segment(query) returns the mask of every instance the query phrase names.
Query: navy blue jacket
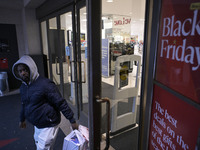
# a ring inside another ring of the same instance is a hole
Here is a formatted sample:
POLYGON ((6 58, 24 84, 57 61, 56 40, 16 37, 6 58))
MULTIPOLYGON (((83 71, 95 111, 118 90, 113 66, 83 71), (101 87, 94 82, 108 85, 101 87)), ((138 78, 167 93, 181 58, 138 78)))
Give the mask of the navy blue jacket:
POLYGON ((66 101, 61 95, 58 89, 54 83, 50 80, 46 78, 39 76, 36 80, 29 85, 23 84, 23 82, 20 88, 22 107, 20 115, 20 120, 22 123, 26 119, 31 123, 38 128, 52 127, 59 124, 61 120, 61 117, 60 110, 66 118, 72 123, 75 123, 75 120, 73 116, 74 114, 68 105, 66 101))

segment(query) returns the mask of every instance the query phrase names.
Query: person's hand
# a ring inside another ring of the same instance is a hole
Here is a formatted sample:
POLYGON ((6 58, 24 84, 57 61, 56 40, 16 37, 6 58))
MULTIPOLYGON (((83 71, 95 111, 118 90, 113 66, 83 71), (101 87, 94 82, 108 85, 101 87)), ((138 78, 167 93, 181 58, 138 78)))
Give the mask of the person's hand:
POLYGON ((26 127, 26 122, 24 121, 25 122, 20 122, 19 125, 20 128, 25 129, 26 127))
POLYGON ((73 130, 77 129, 78 131, 78 124, 76 123, 71 123, 71 126, 73 130))

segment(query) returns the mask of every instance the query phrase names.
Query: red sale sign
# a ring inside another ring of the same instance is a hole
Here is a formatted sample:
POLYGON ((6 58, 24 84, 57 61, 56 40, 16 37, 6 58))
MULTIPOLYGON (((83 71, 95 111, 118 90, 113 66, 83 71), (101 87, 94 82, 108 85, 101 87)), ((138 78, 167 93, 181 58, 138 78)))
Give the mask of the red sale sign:
POLYGON ((156 80, 167 86, 198 103, 200 103, 200 4, 199 0, 192 0, 188 1, 178 0, 162 0, 162 5, 160 23, 158 51, 157 57, 156 76, 156 80))
POLYGON ((8 69, 8 59, 6 58, 0 58, 0 69, 8 69))
POLYGON ((198 147, 199 143, 198 138, 200 138, 200 110, 189 104, 181 100, 175 96, 160 87, 156 85, 154 85, 153 101, 152 106, 151 120, 149 136, 149 150, 197 150, 194 148, 200 149, 200 147, 198 147))

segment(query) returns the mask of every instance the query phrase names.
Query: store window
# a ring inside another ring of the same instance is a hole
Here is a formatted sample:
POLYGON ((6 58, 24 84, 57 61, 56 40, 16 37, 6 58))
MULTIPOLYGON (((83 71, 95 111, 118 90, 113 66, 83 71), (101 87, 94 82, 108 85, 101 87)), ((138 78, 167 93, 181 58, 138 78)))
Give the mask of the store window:
MULTIPOLYGON (((111 136, 110 141, 112 147, 116 149, 130 149, 130 147, 137 150, 138 134, 140 99, 140 94, 142 70, 143 45, 144 33, 144 28, 145 0, 127 0, 123 1, 115 0, 102 0, 102 97, 108 97, 111 102, 111 132, 110 130, 111 136), (121 138, 121 141, 116 141, 121 138)), ((103 108, 102 114, 103 118, 102 123, 102 132, 104 132, 104 128, 106 120, 104 120, 106 113, 103 108)))

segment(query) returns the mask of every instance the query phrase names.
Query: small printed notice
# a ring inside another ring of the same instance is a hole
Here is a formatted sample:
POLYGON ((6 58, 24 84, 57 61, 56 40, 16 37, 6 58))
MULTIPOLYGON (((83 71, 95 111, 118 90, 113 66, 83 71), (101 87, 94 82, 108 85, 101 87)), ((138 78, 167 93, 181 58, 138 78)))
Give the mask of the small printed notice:
POLYGON ((124 87, 128 85, 128 66, 124 65, 125 66, 122 66, 119 73, 120 75, 120 83, 119 88, 120 88, 124 87))
POLYGON ((198 138, 200 138, 199 132, 200 128, 200 110, 191 105, 190 105, 183 101, 156 85, 154 86, 153 107, 152 105, 151 122, 149 136, 149 149, 152 150, 195 150, 195 147, 199 149, 200 147, 198 147, 199 143, 198 138))

